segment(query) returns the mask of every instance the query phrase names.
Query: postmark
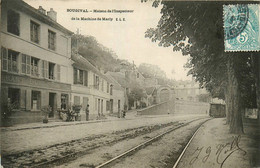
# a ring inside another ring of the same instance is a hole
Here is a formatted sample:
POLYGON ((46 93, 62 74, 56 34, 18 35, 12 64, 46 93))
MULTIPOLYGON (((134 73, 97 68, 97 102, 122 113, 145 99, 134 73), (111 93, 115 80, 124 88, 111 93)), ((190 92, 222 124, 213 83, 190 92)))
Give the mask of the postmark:
POLYGON ((260 27, 259 22, 259 18, 260 6, 257 4, 239 4, 235 5, 224 5, 223 8, 224 30, 225 40, 224 38, 225 50, 226 52, 239 51, 259 51, 260 49, 260 38, 259 29, 260 27))

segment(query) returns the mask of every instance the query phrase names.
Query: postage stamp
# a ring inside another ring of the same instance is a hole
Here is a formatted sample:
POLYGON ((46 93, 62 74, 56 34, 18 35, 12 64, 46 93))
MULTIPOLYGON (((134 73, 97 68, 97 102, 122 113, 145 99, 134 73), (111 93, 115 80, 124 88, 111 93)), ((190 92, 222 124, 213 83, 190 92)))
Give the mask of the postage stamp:
POLYGON ((259 31, 260 27, 259 21, 260 23, 259 11, 260 13, 260 5, 258 4, 239 4, 235 5, 224 5, 223 7, 224 34, 225 40, 224 38, 225 52, 240 51, 260 51, 260 35, 259 31))

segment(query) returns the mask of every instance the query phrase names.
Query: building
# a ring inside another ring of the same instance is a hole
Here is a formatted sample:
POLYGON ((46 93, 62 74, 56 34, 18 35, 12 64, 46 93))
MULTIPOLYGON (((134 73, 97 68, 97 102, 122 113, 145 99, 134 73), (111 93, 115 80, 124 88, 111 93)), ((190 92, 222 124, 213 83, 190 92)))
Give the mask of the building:
POLYGON ((8 101, 15 105, 16 112, 10 117, 19 117, 15 122, 21 123, 24 122, 33 122, 42 120, 41 109, 45 106, 51 105, 52 111, 49 115, 49 117, 54 118, 58 117, 56 110, 60 108, 67 109, 70 98, 71 86, 72 80, 69 76, 73 74, 70 70, 71 64, 71 38, 72 32, 68 30, 56 22, 56 17, 57 13, 51 8, 48 12, 41 7, 38 9, 33 8, 26 3, 20 0, 3 0, 1 5, 1 53, 2 65, 1 74, 2 78, 1 83, 1 104, 6 103, 8 101))
POLYGON ((198 86, 200 85, 192 81, 192 83, 185 85, 179 85, 179 86, 175 88, 176 96, 177 99, 181 100, 196 101, 200 101, 202 99, 206 102, 210 101, 210 98, 208 92, 203 87, 203 89, 198 86))
POLYGON ((73 54, 72 59, 73 63, 72 64, 71 71, 73 71, 73 82, 71 86, 71 105, 81 105, 82 107, 80 112, 81 116, 81 120, 86 120, 86 116, 85 111, 87 105, 89 104, 89 119, 95 119, 104 115, 105 114, 110 112, 111 110, 110 108, 111 98, 114 94, 113 89, 113 85, 106 76, 105 74, 92 64, 85 58, 80 55, 73 54))
POLYGON ((122 109, 123 110, 125 110, 126 107, 124 106, 127 106, 127 102, 128 102, 126 93, 125 88, 122 87, 110 74, 111 73, 106 73, 107 78, 108 78, 113 86, 113 92, 110 97, 110 105, 107 107, 110 111, 110 113, 117 113, 118 117, 120 117, 122 109))
MULTIPOLYGON (((112 72, 110 71, 105 74, 113 81, 113 82, 115 86, 114 89, 118 90, 117 91, 121 96, 121 98, 123 94, 124 96, 124 101, 121 102, 121 105, 127 105, 125 106, 129 107, 128 99, 128 95, 130 92, 130 86, 125 77, 125 73, 121 72, 112 72)), ((114 103, 114 100, 119 100, 118 98, 112 96, 111 98, 114 99, 110 101, 113 101, 114 103)), ((117 107, 116 106, 115 102, 114 105, 110 108, 115 107, 117 107)), ((114 108, 110 111, 115 112, 115 108, 114 108)), ((123 109, 123 106, 121 106, 122 108, 120 109, 123 109)))

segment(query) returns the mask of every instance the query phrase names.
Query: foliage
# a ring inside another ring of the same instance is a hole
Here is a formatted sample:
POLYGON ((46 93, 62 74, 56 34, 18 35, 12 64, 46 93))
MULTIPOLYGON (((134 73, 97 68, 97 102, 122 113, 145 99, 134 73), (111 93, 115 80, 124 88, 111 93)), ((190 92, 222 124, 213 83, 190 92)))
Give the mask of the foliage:
POLYGON ((146 96, 143 89, 139 87, 135 87, 133 88, 132 88, 130 93, 128 95, 127 93, 128 100, 128 104, 129 102, 130 107, 133 106, 136 101, 141 101, 142 98, 146 97, 146 96))
MULTIPOLYGON (((252 65, 250 61, 251 53, 224 53, 224 34, 222 17, 223 17, 222 11, 224 2, 182 2, 162 1, 161 18, 156 28, 151 28, 146 31, 146 37, 150 38, 154 42, 159 41, 159 46, 170 47, 168 46, 173 46, 173 51, 182 51, 182 55, 188 55, 191 57, 185 67, 190 68, 190 70, 188 74, 193 76, 199 82, 201 87, 205 87, 210 92, 212 96, 224 99, 236 100, 239 101, 232 105, 229 111, 230 113, 234 111, 243 102, 243 108, 247 105, 253 105, 254 95, 248 91, 253 89, 254 81, 252 73, 252 65)), ((241 118, 237 117, 240 112, 236 112, 232 115, 234 120, 241 120, 241 118)), ((231 127, 235 128, 236 126, 241 129, 241 125, 232 125, 231 127)), ((225 101, 228 103, 234 103, 234 101, 225 101)), ((235 121, 234 123, 241 123, 235 121)))
POLYGON ((77 53, 77 52, 89 60, 92 64, 102 68, 106 71, 111 70, 109 71, 114 71, 120 64, 121 60, 117 59, 117 55, 110 49, 109 49, 101 44, 92 36, 86 36, 73 34, 71 42, 72 47, 72 51, 73 53, 77 53))
POLYGON ((146 78, 153 78, 151 77, 158 78, 166 78, 166 74, 161 68, 156 65, 149 64, 145 63, 143 63, 139 65, 138 69, 141 74, 142 72, 142 75, 146 78))

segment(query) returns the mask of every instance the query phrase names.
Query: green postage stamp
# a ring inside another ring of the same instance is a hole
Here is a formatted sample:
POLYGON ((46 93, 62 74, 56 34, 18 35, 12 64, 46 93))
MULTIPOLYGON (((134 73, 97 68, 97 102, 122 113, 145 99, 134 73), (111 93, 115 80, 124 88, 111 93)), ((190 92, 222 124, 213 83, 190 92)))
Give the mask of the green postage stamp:
POLYGON ((224 5, 223 8, 224 30, 225 42, 224 40, 225 50, 226 52, 247 51, 259 51, 260 49, 260 35, 259 31, 260 27, 259 23, 260 21, 259 13, 260 15, 260 5, 258 4, 239 4, 235 5, 224 5))

